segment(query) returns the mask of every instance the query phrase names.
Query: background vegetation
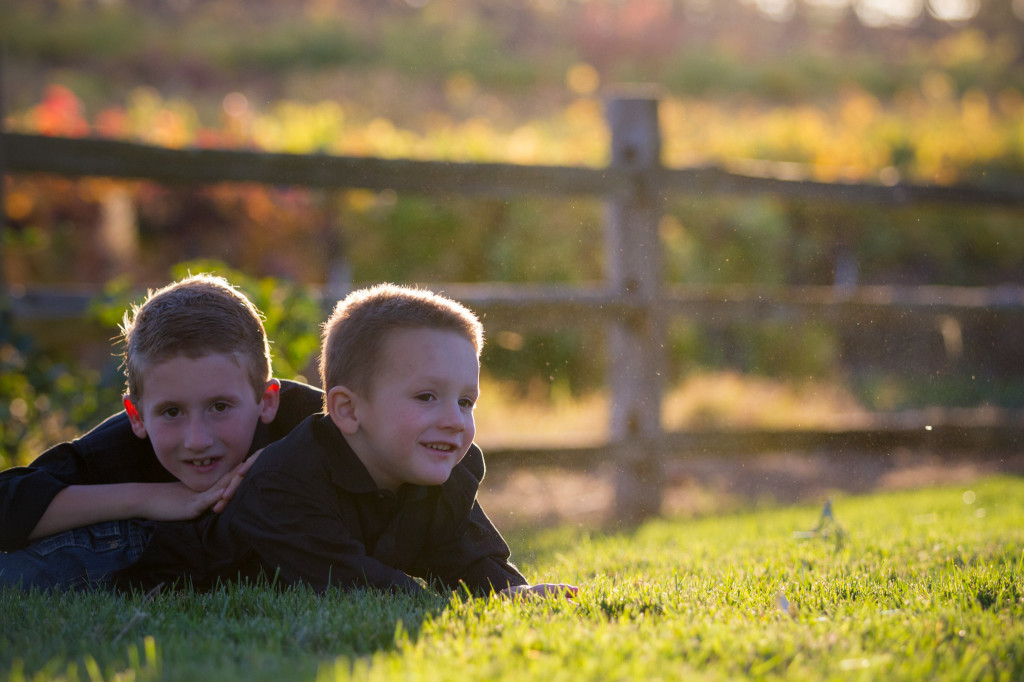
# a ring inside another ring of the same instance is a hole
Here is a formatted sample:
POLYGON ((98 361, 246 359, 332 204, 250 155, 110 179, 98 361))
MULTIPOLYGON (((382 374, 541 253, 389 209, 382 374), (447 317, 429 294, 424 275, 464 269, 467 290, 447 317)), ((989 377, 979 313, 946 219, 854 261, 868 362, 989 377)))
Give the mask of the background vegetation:
MULTIPOLYGON (((250 2, 228 0, 11 2, 0 7, 6 129, 54 135, 97 135, 167 146, 241 147, 277 151, 601 166, 609 154, 601 99, 623 81, 655 82, 663 88, 664 164, 671 166, 714 164, 749 173, 776 163, 821 180, 1007 185, 1024 174, 1024 21, 1014 0, 938 3, 717 0, 550 0, 505 4, 473 0, 250 2)), ((117 369, 107 343, 124 303, 187 268, 215 261, 282 321, 274 330, 281 375, 308 375, 318 303, 314 295, 342 256, 354 282, 594 282, 603 276, 602 207, 597 201, 429 199, 390 192, 316 192, 260 186, 163 187, 147 183, 8 175, 2 267, 8 287, 104 285, 108 292, 92 326, 26 325, 0 330, 2 453, 8 463, 38 452, 41 444, 84 428, 117 405, 117 369)), ((862 284, 1024 284, 1021 210, 915 206, 891 209, 777 199, 699 197, 669 202, 661 228, 668 282, 699 286, 742 284, 764 288, 834 284, 838 271, 862 284)), ((924 404, 1022 406, 1017 338, 987 323, 962 326, 967 351, 955 364, 944 363, 939 319, 855 336, 812 321, 709 329, 680 323, 673 330, 671 385, 681 385, 701 372, 733 370, 781 381, 840 385, 864 409, 896 409, 924 404), (863 360, 881 357, 898 376, 865 374, 863 360), (927 379, 898 375, 923 366, 927 379)), ((603 367, 599 329, 492 330, 485 364, 510 398, 551 400, 587 398, 600 390, 603 367)), ((728 410, 707 409, 703 423, 729 422, 728 410)))

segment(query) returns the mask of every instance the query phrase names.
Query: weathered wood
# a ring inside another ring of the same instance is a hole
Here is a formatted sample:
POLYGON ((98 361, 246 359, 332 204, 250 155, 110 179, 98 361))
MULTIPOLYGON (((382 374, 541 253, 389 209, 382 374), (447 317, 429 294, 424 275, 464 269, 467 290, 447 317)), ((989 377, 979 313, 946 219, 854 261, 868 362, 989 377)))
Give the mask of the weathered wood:
POLYGON ((1024 188, 1018 183, 1006 183, 1000 186, 982 187, 967 185, 928 185, 900 183, 895 184, 822 182, 809 179, 810 168, 794 172, 791 164, 763 164, 764 172, 755 176, 736 170, 730 171, 712 166, 684 169, 666 169, 654 177, 657 190, 666 194, 716 196, 725 194, 742 195, 768 194, 795 199, 850 203, 866 203, 898 206, 927 203, 986 205, 1024 205, 1024 188))
MULTIPOLYGON (((994 410, 982 409, 931 410, 878 417, 870 423, 857 428, 793 430, 736 428, 708 429, 664 433, 657 445, 665 461, 705 456, 732 458, 748 458, 771 452, 784 453, 817 452, 829 453, 838 459, 857 457, 870 453, 887 456, 903 450, 928 452, 939 456, 974 451, 985 451, 991 454, 1019 452, 1024 444, 1024 412, 1012 410, 994 410)), ((503 447, 486 449, 489 470, 529 467, 595 471, 604 464, 617 464, 620 452, 613 444, 590 447, 532 448, 503 447)))
MULTIPOLYGON (((781 287, 766 289, 747 287, 697 287, 677 286, 664 288, 658 302, 664 317, 682 316, 701 326, 800 318, 822 320, 840 326, 866 319, 877 321, 914 315, 967 315, 990 312, 1006 315, 1024 315, 1024 286, 981 288, 937 286, 912 287, 894 286, 861 287, 848 295, 832 287, 781 287)), ((589 286, 477 283, 473 284, 438 284, 433 287, 467 304, 490 321, 498 320, 503 324, 526 324, 541 326, 563 326, 569 321, 641 320, 643 306, 633 298, 625 298, 603 286, 589 286)), ((91 302, 98 294, 87 291, 35 287, 14 292, 13 303, 16 318, 37 320, 78 318, 85 315, 91 302)), ((332 295, 325 290, 324 297, 329 300, 332 295)))
POLYGON ((388 189, 434 194, 511 196, 534 195, 602 195, 613 193, 622 183, 613 171, 577 167, 529 166, 495 163, 464 163, 337 156, 314 154, 303 155, 235 150, 199 149, 170 149, 119 141, 89 138, 70 139, 33 135, 9 135, 3 142, 11 171, 52 173, 62 175, 146 179, 169 184, 207 184, 223 182, 252 182, 282 186, 294 185, 315 188, 354 188, 378 190, 388 189))
POLYGON ((707 326, 726 324, 739 321, 750 322, 786 319, 814 319, 840 325, 870 321, 878 323, 911 315, 945 315, 962 316, 982 313, 1017 314, 1024 312, 1024 286, 984 287, 934 286, 876 286, 860 287, 849 292, 826 286, 760 288, 743 286, 701 287, 674 286, 664 289, 662 300, 666 315, 685 317, 700 325, 707 326))
POLYGON ((98 293, 44 288, 23 289, 15 286, 10 292, 10 307, 13 318, 21 320, 62 320, 77 319, 85 317, 92 301, 98 297, 98 293))
POLYGON ((5 252, 7 240, 6 235, 7 216, 6 193, 6 184, 7 154, 5 142, 6 136, 5 126, 6 114, 6 101, 4 97, 4 50, 0 45, 0 330, 9 329, 13 322, 13 316, 7 282, 5 266, 6 256, 5 252))
MULTIPOLYGON (((67 138, 9 133, 0 137, 0 155, 6 155, 8 172, 36 172, 72 176, 99 176, 153 180, 169 184, 206 184, 222 182, 246 182, 326 188, 392 189, 419 193, 510 197, 527 195, 590 196, 628 195, 633 173, 615 167, 603 168, 425 161, 311 154, 304 155, 216 149, 171 149, 114 140, 87 138, 67 138)), ((793 172, 791 164, 765 164, 760 175, 710 166, 686 169, 648 168, 643 177, 651 192, 663 195, 771 194, 799 199, 899 205, 918 203, 943 203, 1024 206, 1024 185, 1012 181, 996 187, 821 182, 807 179, 809 172, 793 172)))
POLYGON ((618 194, 607 204, 605 232, 606 282, 619 298, 635 305, 639 314, 626 319, 612 319, 608 326, 607 340, 611 402, 609 433, 617 452, 615 491, 615 516, 618 521, 629 524, 658 513, 661 505, 663 476, 661 452, 657 445, 662 436, 660 419, 664 352, 663 348, 664 328, 659 300, 661 289, 661 248, 658 228, 662 213, 661 196, 651 187, 650 176, 661 168, 661 141, 658 116, 658 99, 640 95, 612 98, 607 104, 607 118, 611 134, 611 168, 629 173, 631 192, 627 195, 618 194))

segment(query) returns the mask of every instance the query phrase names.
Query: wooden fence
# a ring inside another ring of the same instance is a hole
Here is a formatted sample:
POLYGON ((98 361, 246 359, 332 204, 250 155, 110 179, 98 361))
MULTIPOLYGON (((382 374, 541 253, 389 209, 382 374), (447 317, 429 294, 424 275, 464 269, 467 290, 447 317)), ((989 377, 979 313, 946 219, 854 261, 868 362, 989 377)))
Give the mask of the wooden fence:
MULTIPOLYGON (((598 319, 606 322, 611 403, 608 444, 599 448, 520 450, 512 453, 489 453, 492 465, 512 460, 516 465, 590 466, 609 459, 616 463, 616 514, 622 521, 643 518, 660 508, 667 453, 741 454, 774 450, 889 451, 898 447, 963 448, 1012 448, 1024 443, 1024 416, 1010 411, 922 413, 902 415, 863 429, 833 431, 704 431, 696 433, 665 433, 660 419, 666 321, 680 315, 701 324, 731 320, 757 321, 786 316, 821 320, 888 319, 893 315, 965 315, 980 311, 1019 315, 1024 309, 1023 288, 884 287, 862 288, 805 287, 759 292, 752 289, 664 287, 658 229, 665 199, 671 195, 767 194, 824 201, 904 205, 924 202, 1024 206, 1024 182, 1002 189, 908 185, 833 184, 793 177, 790 167, 763 165, 745 174, 714 168, 670 169, 662 167, 657 98, 646 93, 632 93, 608 99, 606 116, 611 133, 611 165, 600 169, 479 163, 459 163, 197 149, 166 149, 110 140, 61 138, 0 133, 0 171, 143 179, 169 184, 249 182, 333 189, 356 188, 420 193, 442 198, 454 195, 511 197, 537 195, 602 197, 606 204, 606 270, 604 283, 587 287, 483 284, 446 286, 445 291, 505 325, 559 324, 569 319, 598 319)), ((84 313, 87 297, 78 294, 29 291, 5 294, 13 317, 75 317, 84 313)), ((328 298, 343 293, 337 289, 324 292, 328 298)))

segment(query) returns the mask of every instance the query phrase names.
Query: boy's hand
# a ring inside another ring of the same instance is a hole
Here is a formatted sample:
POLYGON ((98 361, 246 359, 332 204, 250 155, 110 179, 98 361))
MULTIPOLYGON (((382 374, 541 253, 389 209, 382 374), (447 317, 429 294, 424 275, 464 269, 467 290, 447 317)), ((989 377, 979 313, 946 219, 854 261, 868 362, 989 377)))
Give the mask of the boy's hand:
POLYGON ((141 515, 147 519, 163 521, 182 521, 193 520, 209 509, 221 498, 223 491, 219 484, 201 492, 193 491, 181 482, 160 484, 148 484, 144 509, 141 515))
POLYGON ((246 473, 262 451, 262 448, 220 478, 215 484, 205 491, 198 492, 190 490, 182 483, 159 484, 158 493, 148 500, 146 518, 169 521, 190 520, 197 518, 204 512, 210 509, 218 513, 223 510, 234 494, 246 473))
POLYGON ((180 481, 166 483, 150 483, 128 482, 124 483, 69 486, 57 493, 29 536, 33 540, 71 529, 101 522, 133 518, 140 518, 158 521, 188 521, 197 518, 220 500, 224 492, 223 486, 217 485, 205 491, 196 492, 180 481))
POLYGON ((231 499, 243 479, 245 474, 256 460, 263 450, 259 449, 246 460, 237 465, 234 469, 223 476, 210 490, 216 489, 221 491, 219 496, 215 501, 212 508, 214 512, 219 513, 223 510, 231 499))
POLYGON ((557 583, 544 583, 540 584, 515 586, 510 586, 500 591, 498 596, 509 597, 518 596, 534 598, 564 595, 567 599, 571 599, 575 597, 578 591, 577 587, 572 585, 557 583))

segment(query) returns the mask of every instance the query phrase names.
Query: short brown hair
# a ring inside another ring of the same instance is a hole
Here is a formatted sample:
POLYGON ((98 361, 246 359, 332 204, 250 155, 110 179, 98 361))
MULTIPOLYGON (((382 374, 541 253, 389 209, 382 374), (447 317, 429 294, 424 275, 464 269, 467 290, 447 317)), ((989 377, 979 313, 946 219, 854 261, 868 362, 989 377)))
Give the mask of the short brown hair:
POLYGON ((141 306, 132 305, 125 314, 120 329, 124 346, 123 363, 128 394, 137 401, 142 399, 146 367, 180 356, 198 358, 213 354, 235 355, 247 373, 258 400, 271 376, 271 364, 269 344, 262 321, 262 314, 246 296, 222 277, 208 274, 191 275, 157 290, 150 290, 141 306))
POLYGON ((460 303, 428 290, 389 284, 380 284, 353 292, 337 303, 332 314, 323 326, 320 362, 321 383, 325 392, 338 385, 344 385, 355 391, 369 392, 371 380, 378 368, 385 339, 393 330, 423 328, 450 331, 460 334, 474 345, 478 359, 483 345, 483 328, 475 314, 460 303))

